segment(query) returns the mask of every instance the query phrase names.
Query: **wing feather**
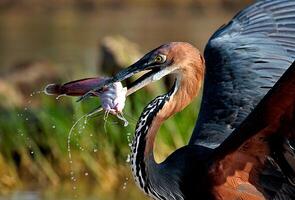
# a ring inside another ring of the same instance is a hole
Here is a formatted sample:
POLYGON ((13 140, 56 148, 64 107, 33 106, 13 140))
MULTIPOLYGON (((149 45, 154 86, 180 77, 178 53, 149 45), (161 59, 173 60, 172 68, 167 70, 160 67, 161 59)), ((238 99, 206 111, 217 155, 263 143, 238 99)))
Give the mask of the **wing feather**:
POLYGON ((213 163, 210 171, 213 178, 213 190, 216 196, 221 196, 225 199, 236 199, 243 196, 246 192, 256 196, 259 199, 286 200, 295 200, 295 107, 295 62, 279 80, 242 124, 218 147, 214 151, 213 163), (253 190, 239 190, 244 185, 248 185, 253 190), (230 191, 232 198, 228 198, 224 191, 230 191))
POLYGON ((241 124, 258 103, 292 63, 295 58, 295 1, 291 0, 261 0, 250 6, 239 13, 225 26, 216 31, 210 39, 205 49, 206 71, 203 99, 199 116, 190 144, 196 144, 214 148, 218 146, 225 138, 241 124))

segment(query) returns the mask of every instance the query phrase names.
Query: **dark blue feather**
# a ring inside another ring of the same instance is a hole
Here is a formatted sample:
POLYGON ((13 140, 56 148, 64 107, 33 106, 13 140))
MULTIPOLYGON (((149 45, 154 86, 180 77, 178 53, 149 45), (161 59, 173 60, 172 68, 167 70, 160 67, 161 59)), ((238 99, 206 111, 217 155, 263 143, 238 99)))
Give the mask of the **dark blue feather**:
POLYGON ((280 77, 292 63, 295 58, 295 0, 261 0, 250 6, 239 13, 225 26, 216 31, 209 41, 205 49, 206 71, 203 99, 200 113, 190 144, 198 144, 213 148, 217 146, 234 130, 238 127, 280 77))

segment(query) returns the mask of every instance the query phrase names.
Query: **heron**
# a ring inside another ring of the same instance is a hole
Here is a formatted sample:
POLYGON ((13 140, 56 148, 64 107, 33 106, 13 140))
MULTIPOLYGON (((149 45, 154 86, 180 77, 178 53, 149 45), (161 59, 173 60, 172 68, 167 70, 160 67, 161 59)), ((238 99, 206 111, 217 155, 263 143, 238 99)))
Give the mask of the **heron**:
POLYGON ((85 99, 92 91, 98 91, 103 87, 118 81, 123 81, 140 72, 147 72, 129 85, 127 95, 131 94, 151 83, 159 80, 168 75, 173 74, 175 78, 174 84, 168 92, 155 98, 144 109, 137 123, 131 149, 130 164, 135 181, 141 190, 153 199, 162 200, 237 200, 264 200, 268 199, 287 200, 295 199, 295 62, 295 0, 260 0, 240 12, 227 24, 218 29, 208 41, 203 55, 197 48, 187 42, 172 42, 162 45, 146 54, 141 59, 90 91, 83 90, 81 100, 85 99), (168 118, 181 111, 192 102, 194 98, 200 95, 203 87, 203 92, 201 106, 195 128, 188 144, 171 153, 161 164, 154 160, 154 142, 159 129, 168 118))

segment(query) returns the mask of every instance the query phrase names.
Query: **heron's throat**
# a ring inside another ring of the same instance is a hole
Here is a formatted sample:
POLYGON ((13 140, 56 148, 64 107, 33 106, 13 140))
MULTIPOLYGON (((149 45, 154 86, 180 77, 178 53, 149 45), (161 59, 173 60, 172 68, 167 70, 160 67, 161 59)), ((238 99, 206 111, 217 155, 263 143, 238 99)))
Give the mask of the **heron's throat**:
POLYGON ((192 101, 199 93, 201 89, 204 77, 204 62, 201 62, 199 67, 193 64, 192 63, 190 68, 188 67, 183 70, 176 71, 176 80, 173 86, 169 92, 165 95, 163 95, 166 99, 160 107, 158 107, 157 111, 154 115, 147 132, 146 138, 146 142, 145 155, 153 155, 153 150, 155 138, 158 131, 163 122, 176 113, 181 111, 192 102, 192 101))
POLYGON ((152 196, 156 194, 151 194, 152 187, 149 183, 149 175, 151 171, 155 171, 157 164, 154 159, 153 150, 155 138, 158 131, 162 123, 171 116, 185 108, 199 92, 201 87, 201 82, 203 78, 203 73, 200 77, 195 75, 197 74, 189 73, 192 77, 190 79, 186 79, 190 77, 184 75, 183 73, 179 73, 173 86, 169 92, 156 98, 150 103, 147 105, 142 113, 137 125, 132 145, 131 162, 132 170, 135 179, 137 183, 146 193, 152 195, 152 196))

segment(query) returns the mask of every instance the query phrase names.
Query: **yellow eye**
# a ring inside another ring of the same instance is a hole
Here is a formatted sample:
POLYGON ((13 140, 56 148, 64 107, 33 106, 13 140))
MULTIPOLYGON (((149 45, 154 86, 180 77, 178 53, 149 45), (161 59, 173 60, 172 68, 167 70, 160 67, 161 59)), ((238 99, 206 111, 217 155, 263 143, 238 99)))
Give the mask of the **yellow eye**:
POLYGON ((158 55, 155 57, 155 62, 157 63, 161 63, 165 62, 165 60, 164 56, 158 55))

